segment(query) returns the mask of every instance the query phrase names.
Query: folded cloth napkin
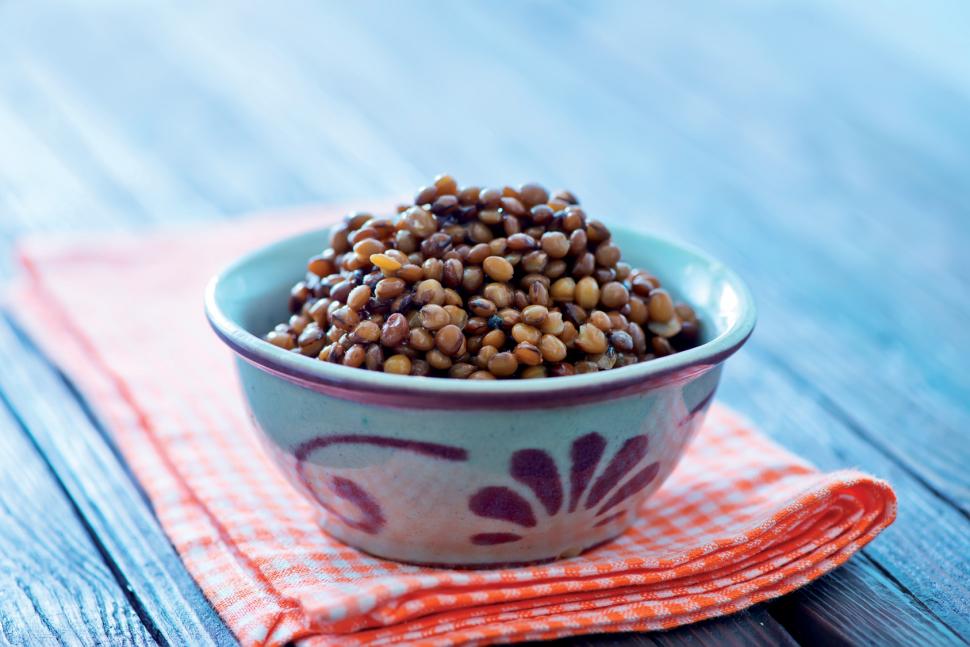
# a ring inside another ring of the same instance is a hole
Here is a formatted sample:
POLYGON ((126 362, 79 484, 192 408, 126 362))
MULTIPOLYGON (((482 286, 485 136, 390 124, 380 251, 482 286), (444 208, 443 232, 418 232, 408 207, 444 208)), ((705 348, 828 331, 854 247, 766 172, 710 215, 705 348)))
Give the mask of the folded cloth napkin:
MULTIPOLYGON (((13 305, 28 329, 92 401, 151 500, 164 529, 208 599, 244 645, 278 645, 294 640, 308 645, 409 644, 446 645, 521 641, 584 633, 664 629, 736 611, 797 588, 840 565, 894 520, 896 498, 887 483, 851 470, 825 474, 773 444, 736 415, 716 405, 676 471, 644 507, 639 522, 621 538, 578 557, 542 566, 484 571, 457 571, 412 567, 367 556, 325 535, 318 524, 318 513, 271 465, 249 426, 227 350, 208 329, 201 308, 206 279, 238 254, 288 234, 322 225, 340 216, 336 209, 315 210, 156 233, 24 241, 19 253, 26 271, 13 305)), ((293 259, 295 273, 305 259, 293 259)))

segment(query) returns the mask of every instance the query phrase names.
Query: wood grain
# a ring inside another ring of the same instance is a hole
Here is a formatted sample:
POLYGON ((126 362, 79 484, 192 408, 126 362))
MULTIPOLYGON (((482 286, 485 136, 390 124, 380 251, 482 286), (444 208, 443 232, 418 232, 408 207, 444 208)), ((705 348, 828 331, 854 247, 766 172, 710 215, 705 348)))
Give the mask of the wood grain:
MULTIPOLYGON (((970 635, 970 587, 965 576, 970 570, 970 554, 967 550, 970 522, 961 512, 928 489, 916 478, 887 455, 853 434, 843 421, 810 396, 800 383, 792 381, 785 371, 752 357, 754 353, 742 351, 726 370, 721 389, 722 398, 749 414, 764 432, 799 455, 827 471, 852 465, 891 481, 900 501, 897 521, 862 552, 872 561, 859 560, 856 568, 865 571, 865 578, 854 578, 851 585, 857 595, 843 597, 836 606, 817 606, 817 613, 825 613, 837 606, 862 618, 870 614, 871 598, 884 597, 882 591, 895 589, 915 596, 920 602, 912 612, 924 615, 923 623, 941 622, 962 636, 970 635), (866 583, 878 583, 878 589, 868 590, 866 583)), ((895 631, 872 616, 871 634, 891 641, 895 631)), ((850 588, 842 580, 845 576, 841 569, 827 576, 835 590, 850 588)), ((839 626, 838 618, 831 618, 830 625, 839 626)))
POLYGON ((966 644, 966 640, 928 614, 917 601, 886 584, 885 579, 875 576, 878 572, 867 558, 860 558, 849 562, 840 569, 838 578, 826 577, 772 604, 772 614, 782 622, 800 644, 945 645, 966 644))
POLYGON ((137 615, 89 536, 67 497, 36 450, 28 441, 4 405, 0 401, 0 643, 14 645, 155 645, 154 640, 137 615))
POLYGON ((781 624, 767 613, 766 609, 761 605, 724 618, 717 618, 663 632, 610 634, 577 637, 557 641, 552 644, 580 647, 608 647, 622 645, 632 647, 680 647, 684 646, 715 647, 727 646, 746 647, 793 647, 798 644, 781 624))
MULTIPOLYGON (((159 526, 142 494, 108 442, 78 404, 72 392, 33 351, 25 338, 18 337, 5 320, 0 319, 0 364, 6 367, 0 375, 0 389, 33 441, 41 450, 98 543, 105 559, 137 601, 139 611, 155 635, 169 645, 233 645, 235 640, 190 577, 159 526)), ((34 568, 46 568, 50 565, 40 559, 34 568)))

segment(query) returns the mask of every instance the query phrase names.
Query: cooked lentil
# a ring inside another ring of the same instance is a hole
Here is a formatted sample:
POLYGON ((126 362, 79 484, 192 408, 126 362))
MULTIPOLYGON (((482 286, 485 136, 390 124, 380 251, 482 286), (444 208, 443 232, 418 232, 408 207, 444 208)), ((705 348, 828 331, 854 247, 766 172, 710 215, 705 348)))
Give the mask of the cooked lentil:
POLYGON ((413 204, 400 206, 392 219, 361 212, 351 213, 330 232, 329 248, 307 260, 305 277, 288 294, 289 319, 270 330, 264 339, 279 348, 328 362, 396 374, 474 379, 558 377, 619 368, 694 347, 701 342, 701 325, 691 305, 676 302, 653 274, 623 262, 606 224, 588 217, 572 193, 562 190, 551 193, 536 183, 500 188, 460 187, 452 176, 440 175, 416 193, 413 204))

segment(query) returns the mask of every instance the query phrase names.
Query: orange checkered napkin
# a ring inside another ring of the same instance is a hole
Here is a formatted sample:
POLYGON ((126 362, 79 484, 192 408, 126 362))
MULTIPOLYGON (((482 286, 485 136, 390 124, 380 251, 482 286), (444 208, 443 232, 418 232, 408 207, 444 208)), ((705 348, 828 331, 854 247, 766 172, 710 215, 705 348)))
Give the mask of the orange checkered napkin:
POLYGON ((778 447, 725 408, 716 405, 676 471, 643 508, 639 522, 621 538, 581 556, 543 566, 487 571, 450 571, 408 566, 369 557, 330 538, 320 530, 316 509, 287 483, 260 450, 238 393, 228 351, 209 330, 201 306, 204 283, 218 268, 244 251, 335 218, 339 211, 323 210, 225 223, 208 228, 135 235, 26 241, 20 250, 26 278, 14 296, 16 311, 97 408, 152 502, 164 529, 205 594, 244 645, 280 645, 294 639, 308 645, 411 644, 442 645, 508 642, 594 632, 664 629, 732 612, 796 589, 839 565, 894 520, 895 497, 888 484, 852 470, 824 474, 778 447))

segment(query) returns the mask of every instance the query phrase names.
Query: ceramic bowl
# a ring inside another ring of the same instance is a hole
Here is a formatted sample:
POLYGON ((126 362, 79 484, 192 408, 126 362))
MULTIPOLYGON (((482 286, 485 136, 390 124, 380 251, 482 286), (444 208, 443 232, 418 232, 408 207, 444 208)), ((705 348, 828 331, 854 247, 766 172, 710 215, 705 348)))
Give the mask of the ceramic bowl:
POLYGON ((249 411, 269 453, 292 483, 319 505, 321 526, 335 538, 375 555, 411 563, 468 567, 535 563, 577 554, 621 534, 632 523, 640 506, 668 477, 701 424, 719 381, 723 362, 745 342, 755 325, 755 308, 746 285, 728 267, 693 248, 619 227, 610 227, 626 261, 650 269, 675 296, 694 305, 701 321, 704 344, 674 355, 602 373, 536 380, 470 381, 392 375, 320 362, 273 346, 258 337, 286 316, 288 288, 302 277, 304 260, 327 246, 327 230, 312 231, 268 246, 238 260, 212 279, 205 296, 207 316, 216 333, 236 354, 235 363, 249 411))

